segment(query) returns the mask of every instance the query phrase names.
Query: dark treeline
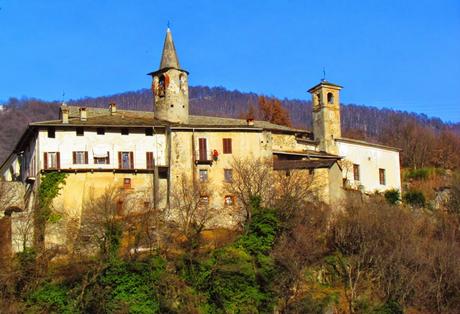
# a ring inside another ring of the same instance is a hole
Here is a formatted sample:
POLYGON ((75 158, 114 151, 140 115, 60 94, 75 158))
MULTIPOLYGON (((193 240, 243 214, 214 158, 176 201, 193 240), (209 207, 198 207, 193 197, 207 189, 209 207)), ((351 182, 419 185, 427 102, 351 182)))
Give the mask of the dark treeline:
MULTIPOLYGON (((431 118, 425 115, 353 104, 342 105, 342 130, 344 136, 351 137, 398 147, 403 150, 401 157, 403 166, 415 168, 429 166, 456 168, 460 166, 460 157, 455 152, 455 148, 460 146, 460 123, 446 123, 438 118, 431 118)), ((56 118, 58 114, 58 102, 48 102, 30 98, 22 99, 11 98, 4 105, 4 110, 0 114, 0 160, 4 160, 29 122, 56 118)), ((246 115, 250 106, 258 108, 258 95, 254 93, 244 93, 237 91, 230 91, 222 87, 212 87, 197 86, 190 88, 190 95, 191 113, 198 115, 211 115, 240 118, 246 115)), ((107 107, 108 103, 115 102, 121 109, 138 110, 152 110, 153 102, 150 89, 140 90, 93 98, 89 97, 69 101, 68 104, 90 107, 107 107)), ((289 111, 291 124, 295 127, 311 129, 311 101, 283 99, 280 103, 289 111)), ((262 118, 263 115, 256 111, 256 118, 262 118)))

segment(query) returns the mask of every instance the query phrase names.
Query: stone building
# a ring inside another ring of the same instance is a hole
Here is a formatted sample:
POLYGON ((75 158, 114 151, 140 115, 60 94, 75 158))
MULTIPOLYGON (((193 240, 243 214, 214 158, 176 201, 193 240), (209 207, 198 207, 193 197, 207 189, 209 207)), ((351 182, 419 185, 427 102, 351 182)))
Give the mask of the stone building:
MULTIPOLYGON (((121 110, 111 103, 106 109, 62 105, 59 120, 31 123, 16 146, 15 150, 0 168, 0 175, 7 181, 22 182, 26 196, 23 212, 33 210, 34 198, 43 174, 54 172, 67 173, 66 182, 60 193, 53 201, 53 206, 66 214, 67 220, 47 230, 44 241, 46 247, 66 244, 65 224, 71 221, 78 226, 84 214, 85 204, 110 189, 119 189, 130 195, 135 195, 136 202, 161 208, 171 207, 171 198, 177 187, 179 179, 183 176, 210 183, 209 193, 201 198, 219 215, 212 225, 216 227, 233 227, 242 219, 238 200, 226 190, 226 182, 232 181, 232 167, 234 159, 261 158, 270 160, 275 171, 303 170, 305 174, 312 176, 318 198, 326 203, 334 204, 342 200, 344 187, 359 188, 367 192, 400 189, 399 151, 394 148, 341 137, 340 122, 340 86, 323 80, 309 90, 313 103, 313 130, 299 129, 273 124, 269 122, 194 115, 189 115, 188 72, 181 68, 170 30, 168 28, 159 69, 151 73, 154 98, 154 109, 148 112, 121 110)), ((24 246, 23 238, 14 230, 19 230, 21 213, 14 213, 5 209, 5 215, 11 216, 13 251, 21 250, 24 246)), ((127 197, 119 202, 120 210, 131 200, 127 197)))

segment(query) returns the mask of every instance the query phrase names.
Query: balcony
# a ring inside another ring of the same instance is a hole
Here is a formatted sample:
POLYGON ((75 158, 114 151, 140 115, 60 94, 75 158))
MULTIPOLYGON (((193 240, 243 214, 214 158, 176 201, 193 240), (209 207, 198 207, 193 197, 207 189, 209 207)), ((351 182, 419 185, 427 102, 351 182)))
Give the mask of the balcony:
POLYGON ((196 165, 201 164, 207 165, 211 165, 212 164, 214 160, 213 159, 212 150, 201 151, 197 149, 194 153, 194 160, 196 165))

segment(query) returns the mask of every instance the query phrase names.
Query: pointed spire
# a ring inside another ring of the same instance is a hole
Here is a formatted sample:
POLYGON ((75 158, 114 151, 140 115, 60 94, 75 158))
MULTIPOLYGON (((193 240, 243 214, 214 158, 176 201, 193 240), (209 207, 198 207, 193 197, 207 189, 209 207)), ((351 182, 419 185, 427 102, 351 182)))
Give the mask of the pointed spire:
POLYGON ((172 37, 171 31, 169 27, 168 26, 164 44, 163 51, 160 66, 160 70, 166 68, 173 68, 180 69, 180 67, 176 51, 172 37))

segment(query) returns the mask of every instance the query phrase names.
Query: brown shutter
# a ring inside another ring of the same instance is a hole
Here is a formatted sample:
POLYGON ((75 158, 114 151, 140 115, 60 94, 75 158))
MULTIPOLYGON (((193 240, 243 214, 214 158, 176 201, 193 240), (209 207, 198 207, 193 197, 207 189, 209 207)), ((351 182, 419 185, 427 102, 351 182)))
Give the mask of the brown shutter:
POLYGON ((130 163, 130 168, 133 169, 134 169, 134 163, 133 152, 130 152, 130 161, 129 159, 130 163))
POLYGON ((76 152, 72 152, 73 165, 74 164, 76 164, 76 152))
POLYGON ((147 169, 153 169, 153 152, 148 152, 146 153, 147 163, 147 169))
POLYGON ((118 157, 119 169, 123 168, 122 167, 122 153, 120 152, 118 152, 118 157))
POLYGON ((107 160, 107 164, 110 164, 110 154, 108 150, 107 152, 107 158, 106 156, 107 160))
POLYGON ((88 164, 88 153, 86 150, 84 155, 86 156, 84 156, 85 160, 85 164, 88 164))
POLYGON ((60 152, 57 152, 56 155, 57 165, 57 169, 60 169, 60 152))
POLYGON ((207 148, 206 142, 206 138, 200 138, 199 141, 199 160, 208 160, 206 152, 207 148))
POLYGON ((42 168, 47 169, 48 169, 48 155, 45 151, 44 156, 44 167, 42 168))
POLYGON ((228 140, 228 153, 231 154, 232 154, 232 140, 230 137, 228 140))
POLYGON ((165 74, 164 75, 164 83, 165 89, 168 88, 170 80, 169 75, 165 74))

